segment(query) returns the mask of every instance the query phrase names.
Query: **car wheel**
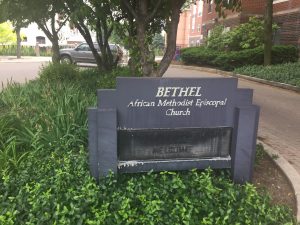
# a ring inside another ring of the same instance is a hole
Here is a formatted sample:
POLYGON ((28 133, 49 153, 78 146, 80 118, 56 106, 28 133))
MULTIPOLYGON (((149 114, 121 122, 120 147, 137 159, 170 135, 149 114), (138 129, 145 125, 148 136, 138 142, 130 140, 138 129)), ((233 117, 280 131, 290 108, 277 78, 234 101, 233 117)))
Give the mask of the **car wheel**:
POLYGON ((60 62, 63 63, 68 64, 72 64, 72 60, 70 56, 66 55, 62 55, 64 56, 61 56, 60 62))

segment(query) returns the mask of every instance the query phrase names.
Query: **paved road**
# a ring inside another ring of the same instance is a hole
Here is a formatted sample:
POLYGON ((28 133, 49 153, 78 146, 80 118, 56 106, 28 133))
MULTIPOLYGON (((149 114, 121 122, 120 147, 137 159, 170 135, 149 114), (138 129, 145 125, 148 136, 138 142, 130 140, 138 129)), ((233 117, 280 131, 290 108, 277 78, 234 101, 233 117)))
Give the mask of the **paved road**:
POLYGON ((41 62, 28 62, 24 63, 12 62, 0 62, 0 79, 5 85, 8 81, 12 80, 16 82, 23 83, 27 80, 30 80, 36 78, 38 74, 38 72, 43 63, 41 62))
MULTIPOLYGON (((239 87, 244 88, 250 88, 254 89, 254 103, 261 107, 258 136, 264 142, 270 145, 277 151, 283 155, 293 166, 300 174, 300 94, 295 92, 273 87, 268 85, 261 84, 243 79, 239 79, 239 87)), ((169 77, 204 77, 221 76, 215 74, 186 69, 174 68, 170 67, 164 76, 169 77)))

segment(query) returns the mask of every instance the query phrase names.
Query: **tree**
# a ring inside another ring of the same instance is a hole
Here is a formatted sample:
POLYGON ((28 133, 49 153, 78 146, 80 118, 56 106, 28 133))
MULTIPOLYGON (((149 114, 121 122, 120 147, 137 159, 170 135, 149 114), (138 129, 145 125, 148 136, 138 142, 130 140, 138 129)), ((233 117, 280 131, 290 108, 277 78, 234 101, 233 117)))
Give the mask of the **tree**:
POLYGON ((177 30, 181 9, 186 0, 166 0, 164 1, 160 0, 156 1, 142 0, 121 0, 124 6, 123 9, 127 15, 127 19, 132 21, 131 24, 136 30, 135 40, 138 51, 140 55, 140 63, 143 76, 162 76, 167 69, 173 58, 175 52, 176 44, 177 30), (156 69, 153 66, 154 58, 149 46, 154 34, 160 32, 161 28, 167 30, 167 44, 165 53, 160 63, 156 69))
MULTIPOLYGON (((140 63, 142 72, 144 76, 162 76, 167 69, 174 56, 176 45, 177 29, 180 15, 182 8, 187 7, 196 1, 192 0, 160 0, 156 1, 144 0, 121 0, 124 6, 123 10, 127 13, 126 19, 129 20, 132 18, 132 24, 136 30, 136 35, 132 36, 136 40, 132 43, 136 43, 137 49, 140 55, 140 63), (167 32, 166 49, 165 53, 157 68, 153 68, 153 55, 150 50, 149 45, 149 40, 152 40, 154 34, 161 31, 162 28, 167 32)), ((225 15, 225 9, 235 10, 240 7, 241 0, 213 0, 216 4, 216 9, 219 15, 225 15)), ((210 0, 205 1, 210 2, 210 0)))
POLYGON ((111 49, 109 45, 109 38, 111 37, 114 27, 119 23, 122 18, 120 11, 120 5, 118 0, 65 0, 65 9, 66 13, 70 16, 71 20, 74 25, 79 31, 86 41, 90 48, 96 60, 97 65, 100 70, 110 70, 116 67, 119 59, 117 58, 114 59, 111 49), (99 47, 100 55, 94 44, 91 31, 94 31, 96 34, 96 41, 99 47))
POLYGON ((7 13, 7 17, 13 24, 15 28, 17 35, 18 48, 20 48, 20 44, 21 40, 20 31, 21 27, 25 27, 30 23, 35 22, 39 27, 45 34, 52 44, 52 51, 53 53, 52 60, 55 64, 59 62, 59 38, 58 34, 61 29, 63 25, 65 25, 68 19, 65 15, 63 11, 63 2, 58 0, 0 0, 0 7, 6 8, 7 13))
POLYGON ((273 0, 267 0, 266 6, 266 10, 264 19, 265 23, 264 32, 264 65, 266 66, 271 64, 272 46, 272 38, 273 32, 272 28, 273 18, 273 0))
POLYGON ((14 27, 16 33, 17 39, 17 50, 16 52, 17 58, 21 58, 21 36, 20 31, 22 27, 26 27, 30 22, 29 21, 24 15, 23 11, 25 7, 26 3, 24 1, 14 0, 0 0, 0 6, 2 17, 2 21, 3 19, 11 21, 14 27))
MULTIPOLYGON (((25 8, 23 8, 23 15, 31 22, 35 22, 38 26, 45 34, 52 44, 52 63, 59 63, 60 59, 59 50, 59 33, 62 28, 67 22, 69 18, 65 13, 63 9, 64 4, 63 1, 55 0, 27 0, 25 8)), ((19 2, 23 2, 23 0, 18 0, 19 2)))
POLYGON ((15 42, 16 42, 16 34, 15 34, 13 29, 11 23, 7 22, 0 24, 0 44, 11 44, 15 42))
MULTIPOLYGON (((266 3, 266 9, 264 17, 264 46, 264 65, 269 65, 271 64, 271 60, 272 40, 272 34, 273 14, 273 0, 267 0, 266 3)), ((216 5, 216 11, 219 12, 219 16, 225 16, 226 14, 224 9, 239 10, 241 6, 241 0, 214 0, 214 1, 216 5)), ((205 1, 209 2, 212 0, 207 0, 205 1)))

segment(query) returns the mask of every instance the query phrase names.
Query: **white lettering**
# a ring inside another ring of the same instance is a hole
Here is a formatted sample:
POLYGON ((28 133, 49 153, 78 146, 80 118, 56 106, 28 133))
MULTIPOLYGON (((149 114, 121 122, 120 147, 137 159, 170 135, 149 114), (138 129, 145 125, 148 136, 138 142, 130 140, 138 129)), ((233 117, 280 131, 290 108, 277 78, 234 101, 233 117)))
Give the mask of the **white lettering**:
POLYGON ((174 110, 174 108, 172 108, 167 110, 166 111, 166 115, 169 116, 190 116, 191 113, 188 107, 186 110, 174 110))
POLYGON ((164 87, 158 87, 158 88, 157 92, 156 97, 162 97, 164 94, 164 87))
POLYGON ((201 87, 158 87, 156 95, 156 97, 188 97, 193 96, 200 97, 201 95, 200 91, 201 87))
POLYGON ((128 107, 153 107, 155 106, 155 102, 151 101, 147 101, 136 99, 135 101, 131 101, 127 106, 128 107))

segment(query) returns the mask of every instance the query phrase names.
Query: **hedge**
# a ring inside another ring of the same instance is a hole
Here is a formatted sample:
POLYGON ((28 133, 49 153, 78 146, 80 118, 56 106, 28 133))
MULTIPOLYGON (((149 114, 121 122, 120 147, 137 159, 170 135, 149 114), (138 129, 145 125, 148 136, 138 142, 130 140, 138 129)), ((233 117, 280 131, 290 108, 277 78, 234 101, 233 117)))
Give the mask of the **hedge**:
POLYGON ((267 66, 267 67, 259 65, 245 66, 238 68, 234 69, 234 73, 242 74, 250 76, 257 77, 262 79, 269 80, 282 83, 290 84, 294 86, 296 86, 300 88, 300 62, 296 62, 298 63, 288 63, 284 64, 267 66))
MULTIPOLYGON (((202 66, 211 66, 219 68, 226 70, 230 70, 247 65, 262 65, 264 60, 264 54, 263 47, 258 47, 253 49, 249 49, 238 51, 223 52, 219 52, 203 47, 190 47, 182 50, 181 58, 185 64, 192 64, 202 66)), ((298 49, 294 46, 290 46, 278 45, 272 48, 272 64, 278 64, 290 62, 296 62, 298 59, 298 49)))

